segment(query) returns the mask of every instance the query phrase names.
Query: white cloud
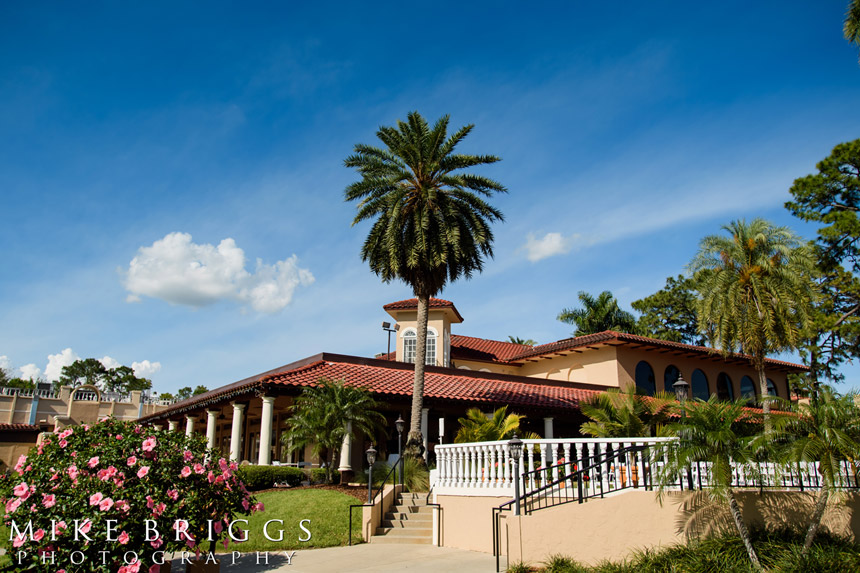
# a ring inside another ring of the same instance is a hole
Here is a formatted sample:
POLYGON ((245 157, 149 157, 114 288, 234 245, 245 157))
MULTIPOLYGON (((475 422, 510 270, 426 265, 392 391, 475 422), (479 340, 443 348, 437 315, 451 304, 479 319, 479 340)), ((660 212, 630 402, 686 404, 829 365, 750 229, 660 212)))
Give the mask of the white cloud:
POLYGON ((298 268, 296 255, 272 265, 263 264, 258 258, 255 274, 245 270, 245 252, 230 238, 222 240, 217 247, 210 244, 194 244, 190 234, 174 232, 146 247, 141 247, 125 272, 125 287, 129 292, 127 302, 138 302, 144 296, 161 299, 173 304, 201 307, 223 300, 231 300, 248 304, 257 312, 272 313, 280 311, 290 303, 296 286, 309 286, 315 280, 309 270, 298 268))
POLYGON ((31 363, 20 367, 19 366, 20 378, 24 380, 38 380, 41 376, 41 370, 35 364, 31 363))
POLYGON ((131 366, 136 376, 141 377, 145 377, 147 378, 153 374, 159 372, 161 369, 161 362, 151 362, 148 360, 144 360, 140 362, 133 362, 131 366))
POLYGON ((111 357, 106 356, 98 360, 105 368, 109 370, 121 366, 119 362, 111 357))
POLYGON ((549 257, 568 253, 571 249, 574 239, 578 236, 563 237, 561 233, 551 232, 546 234, 543 238, 537 239, 533 233, 529 233, 524 247, 527 251, 527 257, 531 262, 536 262, 549 257))
POLYGON ((48 356, 48 363, 45 369, 45 375, 48 381, 55 381, 59 379, 63 367, 70 365, 80 358, 71 348, 65 348, 62 352, 48 356))
POLYGON ((8 357, 4 355, 3 355, 1 356, 0 357, 0 369, 4 370, 8 370, 11 366, 10 361, 8 357))

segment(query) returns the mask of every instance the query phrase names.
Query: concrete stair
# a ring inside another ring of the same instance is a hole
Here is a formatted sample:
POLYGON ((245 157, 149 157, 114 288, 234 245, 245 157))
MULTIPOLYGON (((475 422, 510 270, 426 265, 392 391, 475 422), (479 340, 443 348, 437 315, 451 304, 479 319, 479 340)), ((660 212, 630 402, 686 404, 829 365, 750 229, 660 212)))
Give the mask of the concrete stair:
POLYGON ((376 533, 370 539, 370 543, 407 543, 432 544, 433 508, 426 504, 426 493, 403 493, 398 495, 388 512, 384 515, 381 526, 376 529, 376 533))

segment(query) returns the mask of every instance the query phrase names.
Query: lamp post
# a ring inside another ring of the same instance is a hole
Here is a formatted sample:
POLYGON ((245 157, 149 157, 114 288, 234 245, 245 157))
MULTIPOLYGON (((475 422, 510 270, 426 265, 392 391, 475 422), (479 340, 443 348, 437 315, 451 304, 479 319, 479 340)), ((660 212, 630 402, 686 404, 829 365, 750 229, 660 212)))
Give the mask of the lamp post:
POLYGON ((515 495, 515 504, 514 515, 519 516, 520 514, 520 498, 519 481, 518 462, 523 450, 523 443, 517 436, 515 432, 508 444, 508 452, 513 461, 513 472, 515 495))
POLYGON ((388 334, 388 342, 386 358, 390 361, 390 348, 391 334, 399 329, 399 324, 395 324, 393 329, 389 322, 382 322, 382 327, 388 334))
MULTIPOLYGON (((673 389, 678 400, 681 406, 681 413, 682 421, 686 419, 685 403, 688 396, 689 387, 690 385, 685 381, 679 372, 678 378, 673 385, 673 389)), ((689 489, 693 491, 693 480, 690 467, 688 465, 687 470, 687 477, 689 489)))
POLYGON ((366 451, 366 457, 369 464, 368 475, 368 504, 372 504, 372 469, 377 457, 377 451, 373 448, 373 444, 366 451))
POLYGON ((404 463, 402 459, 402 433, 405 428, 405 422, 400 414, 395 422, 395 426, 398 433, 398 462, 400 465, 400 483, 402 487, 404 480, 404 463))

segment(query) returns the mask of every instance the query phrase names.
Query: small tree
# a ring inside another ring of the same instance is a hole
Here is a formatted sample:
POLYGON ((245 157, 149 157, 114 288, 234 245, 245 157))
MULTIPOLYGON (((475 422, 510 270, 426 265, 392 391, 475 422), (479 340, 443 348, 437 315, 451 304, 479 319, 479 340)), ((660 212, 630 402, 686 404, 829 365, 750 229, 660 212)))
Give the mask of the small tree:
POLYGON ((519 430, 520 421, 526 416, 507 413, 507 405, 495 410, 490 418, 478 408, 470 408, 464 417, 459 418, 460 428, 455 437, 455 443, 461 443, 504 440, 511 438, 513 434, 519 430))
POLYGON ((842 466, 847 460, 853 470, 855 460, 860 459, 860 409, 856 406, 853 394, 840 396, 829 387, 823 386, 811 402, 798 404, 797 409, 798 416, 790 416, 783 436, 787 442, 783 444, 782 459, 789 463, 812 462, 816 464, 821 478, 821 485, 807 529, 802 554, 807 554, 819 529, 829 499, 834 490, 846 485, 842 473, 842 466))
POLYGON ((746 549, 754 570, 762 571, 762 567, 741 514, 733 487, 734 468, 739 465, 746 468, 747 475, 756 475, 753 443, 757 437, 746 428, 740 426, 746 422, 754 422, 761 416, 745 410, 746 401, 742 399, 732 402, 719 401, 715 395, 706 402, 699 400, 688 401, 683 408, 685 415, 680 421, 666 427, 669 433, 677 436, 678 441, 658 446, 656 450, 656 459, 666 459, 666 464, 655 473, 660 493, 678 483, 689 467, 697 462, 705 462, 710 466, 711 484, 707 491, 708 495, 728 505, 734 523, 746 549))
POLYGON ((311 445, 314 453, 326 462, 326 481, 331 484, 333 463, 338 457, 344 438, 348 433, 352 438, 358 432, 372 437, 384 423, 385 418, 377 410, 381 404, 373 399, 369 391, 360 387, 346 385, 345 380, 332 380, 321 377, 317 386, 306 388, 290 408, 291 416, 287 423, 289 428, 282 434, 282 442, 287 445, 290 452, 311 445))
POLYGON ((674 396, 667 393, 659 393, 653 397, 637 395, 636 388, 632 386, 625 391, 612 389, 597 395, 581 404, 581 412, 591 420, 581 425, 581 432, 594 437, 646 437, 661 433, 663 427, 676 405, 674 396))

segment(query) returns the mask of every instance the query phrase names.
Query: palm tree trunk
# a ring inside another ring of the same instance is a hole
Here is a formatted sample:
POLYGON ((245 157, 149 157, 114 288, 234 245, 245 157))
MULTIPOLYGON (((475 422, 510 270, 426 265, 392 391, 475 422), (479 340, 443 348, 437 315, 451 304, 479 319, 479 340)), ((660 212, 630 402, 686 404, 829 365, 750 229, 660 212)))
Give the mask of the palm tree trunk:
POLYGON ((827 484, 823 482, 817 498, 813 513, 808 527, 806 536, 802 550, 802 556, 806 556, 820 527, 821 523, 826 507, 829 496, 829 488, 827 484))
POLYGON ((426 352, 426 342, 428 322, 429 295, 416 293, 417 301, 417 330, 416 351, 410 427, 404 454, 410 457, 423 459, 423 437, 421 431, 421 420, 423 404, 426 352))
POLYGON ((764 363, 764 359, 756 359, 756 367, 759 378, 761 402, 762 406, 762 411, 764 419, 765 434, 769 434, 771 430, 770 407, 770 402, 764 363))
POLYGON ((761 564, 753 546, 750 537, 749 532, 744 522, 738 505, 736 499, 732 490, 728 490, 728 495, 730 510, 731 514, 747 552, 754 569, 758 571, 763 571, 761 564))

